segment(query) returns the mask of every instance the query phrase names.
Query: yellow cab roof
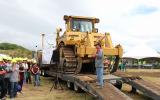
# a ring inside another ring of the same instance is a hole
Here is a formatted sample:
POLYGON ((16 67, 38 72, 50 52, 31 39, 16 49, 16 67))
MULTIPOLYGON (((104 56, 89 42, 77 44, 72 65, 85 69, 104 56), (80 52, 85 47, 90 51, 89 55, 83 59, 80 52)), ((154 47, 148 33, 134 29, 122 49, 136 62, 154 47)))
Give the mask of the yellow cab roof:
POLYGON ((71 18, 75 18, 79 19, 77 18, 82 19, 97 19, 95 17, 91 17, 79 16, 68 16, 71 18))

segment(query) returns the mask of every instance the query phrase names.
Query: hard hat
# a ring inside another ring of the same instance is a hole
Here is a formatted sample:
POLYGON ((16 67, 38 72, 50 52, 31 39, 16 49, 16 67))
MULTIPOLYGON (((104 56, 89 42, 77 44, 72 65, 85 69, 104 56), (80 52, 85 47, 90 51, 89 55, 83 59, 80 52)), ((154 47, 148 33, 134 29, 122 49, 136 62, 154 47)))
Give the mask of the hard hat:
POLYGON ((16 59, 11 59, 13 60, 10 62, 15 63, 17 62, 16 59))
POLYGON ((101 46, 101 44, 102 43, 98 42, 97 43, 96 42, 94 46, 98 46, 97 45, 101 46))
POLYGON ((33 63, 36 63, 36 59, 31 59, 32 64, 33 63))
POLYGON ((36 63, 36 60, 33 60, 33 63, 36 63))
POLYGON ((29 59, 25 57, 24 59, 23 57, 23 60, 27 60, 29 59))
POLYGON ((0 61, 3 61, 2 57, 1 59, 0 57, 0 61))
POLYGON ((30 62, 33 60, 29 59, 26 61, 30 62))
POLYGON ((7 57, 7 60, 11 61, 13 59, 11 57, 7 57))

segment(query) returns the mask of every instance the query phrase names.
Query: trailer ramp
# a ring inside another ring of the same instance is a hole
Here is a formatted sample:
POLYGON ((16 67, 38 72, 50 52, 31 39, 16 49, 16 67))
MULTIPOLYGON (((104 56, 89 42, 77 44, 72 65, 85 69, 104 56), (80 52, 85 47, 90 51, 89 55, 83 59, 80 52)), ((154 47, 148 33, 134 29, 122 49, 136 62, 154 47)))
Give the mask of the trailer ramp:
POLYGON ((102 88, 98 87, 96 83, 90 83, 90 86, 92 90, 93 91, 97 94, 99 99, 102 100, 133 100, 131 98, 126 95, 114 86, 110 83, 109 82, 105 82, 104 87, 102 88))
MULTIPOLYGON (((80 87, 87 92, 91 94, 96 98, 99 100, 132 100, 132 99, 118 89, 108 81, 106 81, 104 82, 104 86, 105 87, 101 88, 98 86, 97 86, 95 78, 97 76, 93 75, 88 75, 86 76, 77 76, 75 79, 76 84, 80 87)), ((112 74, 111 76, 113 78, 114 78, 112 74)))
POLYGON ((160 100, 160 85, 152 83, 148 81, 146 81, 141 78, 137 76, 133 76, 125 73, 123 72, 117 72, 113 74, 120 77, 122 77, 122 79, 125 83, 129 84, 136 89, 137 89, 142 92, 143 92, 143 94, 155 100, 160 100))

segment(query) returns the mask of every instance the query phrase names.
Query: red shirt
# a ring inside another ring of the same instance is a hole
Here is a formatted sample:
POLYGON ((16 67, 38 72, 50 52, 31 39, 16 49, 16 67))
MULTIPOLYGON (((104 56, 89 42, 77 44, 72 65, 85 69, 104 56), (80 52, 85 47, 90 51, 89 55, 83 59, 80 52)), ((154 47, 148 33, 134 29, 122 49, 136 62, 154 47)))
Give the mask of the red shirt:
POLYGON ((37 74, 39 71, 39 67, 37 66, 33 66, 31 70, 33 74, 37 74))
POLYGON ((21 80, 25 79, 24 78, 24 72, 19 72, 20 81, 21 80))

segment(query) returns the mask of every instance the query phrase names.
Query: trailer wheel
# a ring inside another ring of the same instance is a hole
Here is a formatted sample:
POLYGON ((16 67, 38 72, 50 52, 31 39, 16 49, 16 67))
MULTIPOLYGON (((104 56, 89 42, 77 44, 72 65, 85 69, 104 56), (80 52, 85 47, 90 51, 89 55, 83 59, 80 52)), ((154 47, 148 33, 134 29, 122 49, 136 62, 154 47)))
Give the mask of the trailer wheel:
POLYGON ((74 82, 74 91, 78 93, 82 91, 83 90, 79 88, 78 85, 77 86, 74 82))
POLYGON ((42 76, 47 77, 46 71, 45 70, 41 70, 41 72, 42 76))
POLYGON ((44 76, 45 75, 44 70, 41 70, 41 75, 44 76))
POLYGON ((116 81, 115 87, 116 87, 121 90, 122 88, 122 81, 116 81))
POLYGON ((72 82, 67 81, 67 88, 71 89, 72 91, 74 88, 74 86, 72 82))

